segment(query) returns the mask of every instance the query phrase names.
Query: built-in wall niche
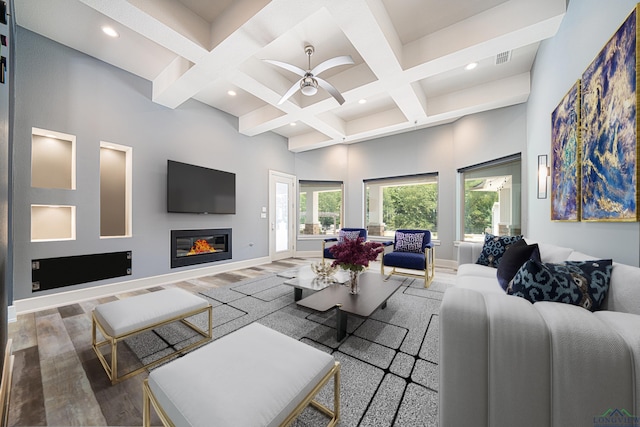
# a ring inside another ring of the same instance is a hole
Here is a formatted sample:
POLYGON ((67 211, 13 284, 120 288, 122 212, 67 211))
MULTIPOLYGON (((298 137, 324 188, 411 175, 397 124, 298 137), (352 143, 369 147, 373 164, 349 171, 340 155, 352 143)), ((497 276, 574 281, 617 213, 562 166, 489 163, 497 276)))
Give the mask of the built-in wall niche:
POLYGON ((31 180, 32 187, 45 188, 65 189, 76 190, 76 136, 67 134, 33 127, 32 132, 31 180))
POLYGON ((75 240, 76 236, 76 206, 42 205, 31 205, 31 242, 37 242, 48 241, 75 240))
POLYGON ((100 145, 100 238, 131 237, 132 231, 132 148, 121 145, 102 141, 100 145))

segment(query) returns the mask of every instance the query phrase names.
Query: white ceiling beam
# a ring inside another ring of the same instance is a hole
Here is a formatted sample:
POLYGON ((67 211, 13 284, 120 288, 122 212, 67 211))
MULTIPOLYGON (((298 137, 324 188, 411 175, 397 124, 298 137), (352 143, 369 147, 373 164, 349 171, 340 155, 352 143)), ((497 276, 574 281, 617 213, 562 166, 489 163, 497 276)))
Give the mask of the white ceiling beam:
POLYGON ((380 0, 350 0, 342 2, 333 2, 328 8, 343 32, 378 79, 384 79, 394 75, 401 70, 399 55, 402 54, 401 44, 384 6, 380 0), (352 19, 355 15, 358 19, 352 19))
POLYGON ((166 88, 167 94, 160 98, 169 100, 167 104, 162 104, 174 109, 187 100, 193 97, 211 81, 226 75, 231 75, 238 72, 238 68, 246 61, 255 55, 266 45, 276 39, 309 15, 317 11, 322 6, 314 2, 305 2, 298 4, 285 14, 282 13, 282 1, 273 1, 269 3, 247 21, 243 23, 238 22, 238 29, 217 44, 215 49, 195 63, 193 67, 179 79, 174 82, 175 88, 166 88))
POLYGON ((78 0, 83 3, 151 40, 185 58, 190 61, 195 63, 208 53, 208 50, 190 38, 164 24, 126 0, 78 0))
POLYGON ((326 147, 337 144, 334 140, 318 132, 311 132, 305 134, 292 137, 289 138, 288 143, 288 150, 294 152, 299 152, 326 147))
POLYGON ((557 6, 553 8, 542 8, 538 2, 528 2, 512 0, 498 6, 407 44, 403 51, 403 65, 405 70, 413 69, 419 75, 426 76, 465 65, 471 62, 490 57, 500 52, 528 45, 549 38, 555 34, 564 16, 564 0, 540 0, 547 3, 552 3, 557 6))
POLYGON ((424 121, 427 117, 426 110, 426 96, 418 83, 401 85, 389 91, 392 98, 406 118, 406 120, 412 123, 424 121))
POLYGON ((211 43, 210 24, 178 1, 168 0, 128 0, 132 5, 141 10, 174 31, 180 34, 194 43, 207 51, 211 49, 211 43))
POLYGON ((527 101, 530 91, 530 73, 526 72, 521 74, 497 81, 488 83, 445 95, 429 99, 428 112, 429 117, 435 118, 447 114, 454 114, 459 115, 464 111, 466 115, 471 107, 475 111, 483 111, 493 108, 497 108, 509 105, 513 105, 527 101))
POLYGON ((361 118, 350 121, 347 125, 348 135, 355 135, 377 129, 406 124, 407 120, 403 113, 399 109, 395 108, 393 109, 381 112, 361 118))

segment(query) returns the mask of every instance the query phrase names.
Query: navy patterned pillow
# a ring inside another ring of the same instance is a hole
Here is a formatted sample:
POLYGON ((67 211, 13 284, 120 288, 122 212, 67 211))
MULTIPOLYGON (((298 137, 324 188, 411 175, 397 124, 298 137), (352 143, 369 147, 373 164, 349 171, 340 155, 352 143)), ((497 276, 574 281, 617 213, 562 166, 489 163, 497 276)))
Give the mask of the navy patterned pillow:
POLYGON ((511 236, 497 236, 490 234, 486 234, 482 251, 476 263, 477 264, 483 265, 495 268, 499 267, 500 260, 507 248, 512 244, 523 238, 523 235, 511 236))
POLYGON ((508 294, 522 297, 533 303, 540 301, 550 301, 567 303, 580 306, 594 312, 599 309, 606 296, 609 286, 612 269, 612 259, 606 260, 566 261, 562 264, 553 264, 530 260, 525 263, 516 274, 507 290, 508 294))
POLYGON ((360 231, 355 230, 353 231, 348 231, 340 229, 339 232, 338 238, 338 242, 341 243, 345 241, 345 239, 354 240, 360 237, 360 231))
POLYGON ((395 235, 395 245, 394 250, 400 252, 408 252, 421 253, 422 249, 424 233, 405 233, 397 231, 395 235))

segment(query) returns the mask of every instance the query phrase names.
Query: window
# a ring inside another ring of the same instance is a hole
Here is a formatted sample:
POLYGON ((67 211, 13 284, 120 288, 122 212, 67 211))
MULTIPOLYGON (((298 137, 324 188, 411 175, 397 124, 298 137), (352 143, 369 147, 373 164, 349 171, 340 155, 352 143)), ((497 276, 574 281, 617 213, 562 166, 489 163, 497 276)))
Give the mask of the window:
POLYGON ((521 233, 521 155, 512 156, 458 170, 460 180, 462 212, 459 231, 464 241, 483 241, 485 232, 495 235, 517 235, 521 233))
POLYGON ((337 234, 338 230, 342 227, 343 207, 343 183, 330 181, 299 181, 299 235, 332 235, 337 234))
POLYGON ((364 180, 366 197, 365 222, 369 236, 380 236, 393 237, 397 229, 424 229, 431 230, 432 238, 437 239, 438 174, 434 173, 400 177, 364 180))

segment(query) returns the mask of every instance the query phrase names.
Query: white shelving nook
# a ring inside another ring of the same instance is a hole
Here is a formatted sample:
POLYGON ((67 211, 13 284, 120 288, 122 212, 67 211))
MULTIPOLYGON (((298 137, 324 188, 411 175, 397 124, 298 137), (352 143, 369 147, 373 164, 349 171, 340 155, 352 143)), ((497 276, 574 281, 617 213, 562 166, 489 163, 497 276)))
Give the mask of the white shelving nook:
POLYGON ((131 237, 132 233, 132 147, 101 141, 100 146, 100 238, 131 237))
POLYGON ((31 205, 31 242, 59 241, 64 240, 76 240, 76 206, 36 205, 31 205))
POLYGON ((33 127, 32 132, 31 180, 32 187, 43 188, 76 190, 76 137, 73 135, 33 127))

